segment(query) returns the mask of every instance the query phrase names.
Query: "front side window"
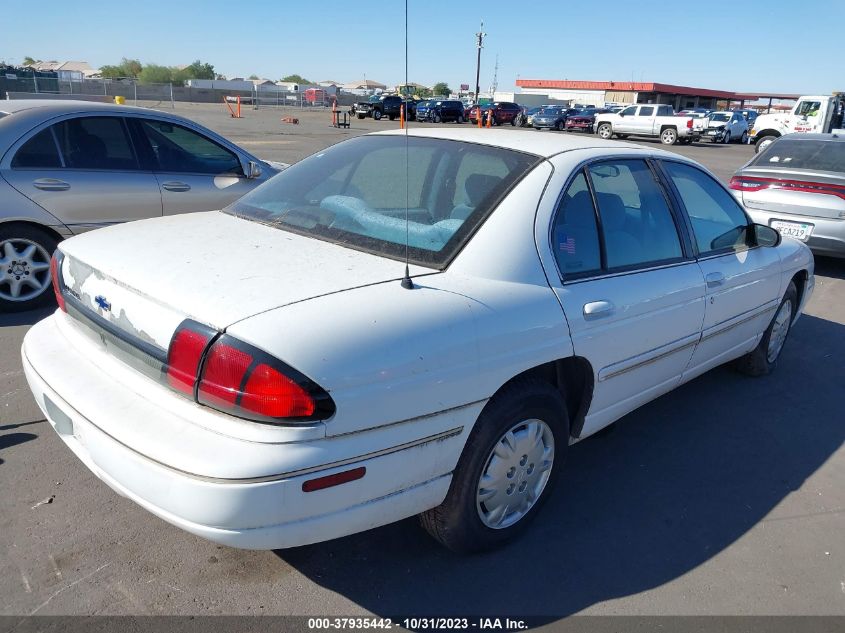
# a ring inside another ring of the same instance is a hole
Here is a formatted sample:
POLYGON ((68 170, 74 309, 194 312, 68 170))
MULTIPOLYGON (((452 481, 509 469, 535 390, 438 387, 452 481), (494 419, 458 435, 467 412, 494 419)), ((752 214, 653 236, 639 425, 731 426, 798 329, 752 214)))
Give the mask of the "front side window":
POLYGON ((446 266, 465 242, 493 210, 502 196, 540 161, 539 157, 525 153, 455 141, 401 136, 364 136, 340 143, 293 165, 230 206, 227 213, 292 232, 395 259, 404 259, 407 240, 410 261, 437 269, 446 266))
POLYGON ((636 112, 637 109, 636 106, 631 106, 629 107, 624 109, 620 114, 624 115, 625 116, 633 116, 636 112))
POLYGON ((667 161, 664 166, 682 201, 691 222, 699 253, 703 255, 741 250, 748 247, 748 220, 744 212, 732 196, 711 177, 697 168, 685 164, 667 161))
POLYGON ((155 158, 158 171, 218 175, 226 174, 243 175, 242 165, 235 154, 200 134, 181 126, 169 122, 143 119, 138 121, 149 143, 155 158))
POLYGON ((61 161, 51 129, 47 128, 34 136, 21 146, 12 160, 11 167, 15 169, 48 168, 61 168, 61 161))
POLYGON ((817 115, 819 111, 821 104, 819 101, 801 101, 796 110, 796 115, 801 116, 806 116, 808 117, 817 115))
POLYGON ((53 126, 66 167, 72 169, 117 170, 138 170, 138 164, 131 145, 122 119, 117 117, 81 117, 63 121, 53 126))
POLYGON ((609 270, 654 264, 682 258, 683 253, 675 223, 670 208, 649 167, 643 160, 621 160, 593 164, 588 168, 599 210, 606 249, 606 265, 609 270))

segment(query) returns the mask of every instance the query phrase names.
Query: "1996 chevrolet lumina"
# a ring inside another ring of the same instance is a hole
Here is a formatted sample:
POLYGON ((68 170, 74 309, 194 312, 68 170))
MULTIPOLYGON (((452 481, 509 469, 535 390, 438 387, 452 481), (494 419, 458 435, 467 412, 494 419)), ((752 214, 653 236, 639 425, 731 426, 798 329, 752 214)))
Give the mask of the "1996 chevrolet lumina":
POLYGON ((37 402, 68 447, 106 484, 170 523, 213 541, 242 548, 281 548, 326 540, 419 514, 426 529, 443 544, 460 552, 491 547, 523 531, 549 493, 570 444, 599 430, 637 407, 720 364, 733 361, 749 374, 769 373, 814 286, 812 255, 804 245, 751 222, 728 190, 697 164, 665 151, 616 142, 511 131, 438 129, 362 136, 336 145, 296 164, 221 212, 168 217, 111 227, 64 241, 52 264, 60 310, 31 329, 23 344, 23 365, 37 402), (404 279, 406 247, 411 283, 404 279))

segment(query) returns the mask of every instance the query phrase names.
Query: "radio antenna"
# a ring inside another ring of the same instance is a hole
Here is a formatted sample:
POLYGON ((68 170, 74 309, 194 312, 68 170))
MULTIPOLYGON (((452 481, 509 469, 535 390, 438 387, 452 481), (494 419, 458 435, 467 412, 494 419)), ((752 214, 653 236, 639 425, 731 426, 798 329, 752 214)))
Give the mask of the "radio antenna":
MULTIPOLYGON (((404 103, 404 97, 403 95, 404 121, 405 149, 405 187, 406 191, 405 202, 406 239, 405 248, 405 269, 404 276, 401 282, 401 286, 406 289, 413 289, 414 285, 409 273, 409 150, 408 127, 407 104, 404 103)), ((408 86, 408 0, 405 0, 405 83, 403 91, 407 96, 408 86)))

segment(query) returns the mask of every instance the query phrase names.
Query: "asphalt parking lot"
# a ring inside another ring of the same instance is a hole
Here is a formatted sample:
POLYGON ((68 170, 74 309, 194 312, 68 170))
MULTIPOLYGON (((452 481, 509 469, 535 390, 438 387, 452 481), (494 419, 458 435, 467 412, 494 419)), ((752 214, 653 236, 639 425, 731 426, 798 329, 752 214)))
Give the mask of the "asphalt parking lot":
MULTIPOLYGON (((614 431, 579 443, 570 453, 560 486, 527 536, 500 551, 461 558, 441 548, 410 520, 331 542, 282 551, 253 552, 225 548, 179 531, 114 493, 83 466, 53 432, 30 396, 20 365, 19 348, 26 329, 49 312, 0 316, 0 615, 157 614, 449 615, 539 615, 551 621, 573 613, 620 615, 845 615, 845 285, 845 260, 817 259, 815 296, 792 333, 775 374, 764 378, 747 378, 726 367, 716 369, 625 417, 614 431)), ((292 162, 350 136, 399 125, 395 122, 353 119, 350 130, 331 129, 329 111, 297 113, 299 125, 280 123, 278 110, 244 111, 244 119, 230 119, 222 106, 177 104, 177 113, 194 118, 264 158, 292 162)), ((671 149, 700 161, 724 181, 754 153, 751 146, 701 144, 671 149)))

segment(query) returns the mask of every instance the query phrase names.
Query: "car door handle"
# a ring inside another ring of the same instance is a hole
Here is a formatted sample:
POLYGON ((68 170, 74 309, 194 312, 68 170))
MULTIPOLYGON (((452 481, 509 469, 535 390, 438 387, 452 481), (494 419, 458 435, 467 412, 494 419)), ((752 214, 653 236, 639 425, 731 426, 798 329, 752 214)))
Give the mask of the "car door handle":
POLYGON ((725 278, 724 274, 720 272, 712 272, 707 274, 705 278, 706 284, 708 288, 712 288, 720 286, 724 284, 725 278))
POLYGON ((33 187, 46 191, 64 191, 70 189, 71 185, 68 183, 57 179, 47 178, 38 179, 33 182, 33 187))
POLYGON ((162 184, 163 188, 169 191, 176 192, 183 192, 188 191, 192 188, 186 183, 178 181, 170 181, 162 184))
POLYGON ((612 302, 603 300, 586 303, 583 307, 583 314, 585 319, 589 320, 601 318, 609 316, 614 312, 615 308, 612 302))

